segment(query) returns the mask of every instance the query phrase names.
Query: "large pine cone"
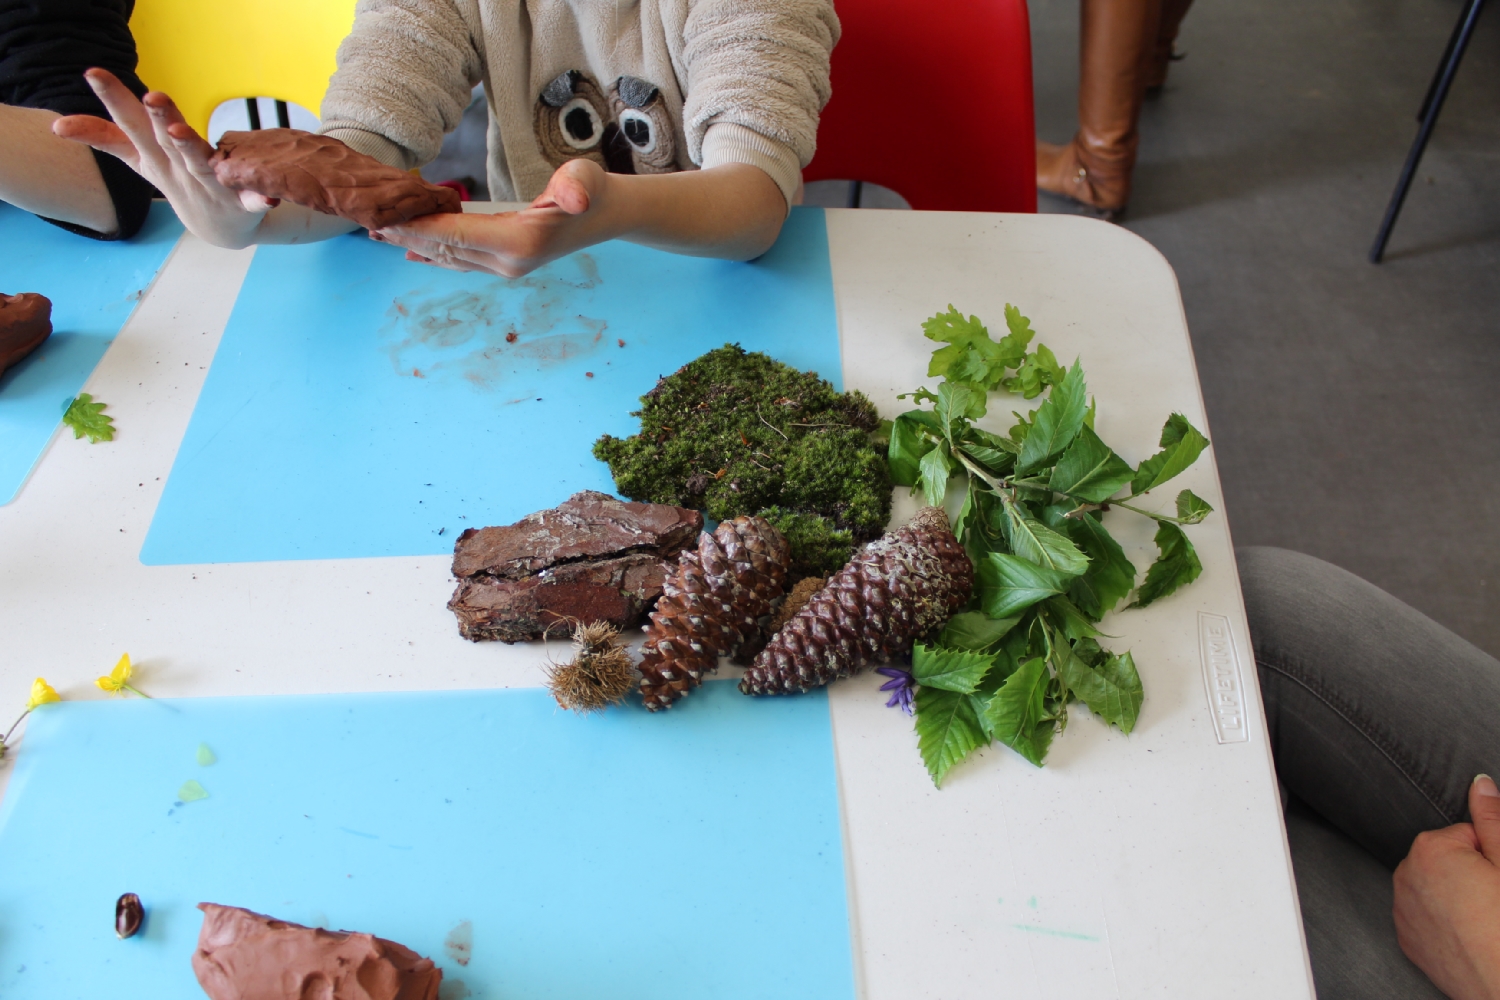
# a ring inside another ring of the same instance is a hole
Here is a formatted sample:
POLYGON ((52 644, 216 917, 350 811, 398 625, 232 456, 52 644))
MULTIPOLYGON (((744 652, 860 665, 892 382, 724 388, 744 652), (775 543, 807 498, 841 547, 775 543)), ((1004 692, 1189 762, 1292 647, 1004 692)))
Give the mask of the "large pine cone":
POLYGON ((746 694, 779 694, 803 692, 860 671, 870 661, 882 662, 909 651, 916 640, 941 625, 969 599, 973 581, 973 565, 953 533, 942 508, 925 507, 900 530, 888 533, 862 550, 777 633, 744 676, 739 688, 746 694))
POLYGON ((790 562, 790 547, 782 534, 762 518, 742 516, 720 524, 713 535, 701 533, 697 550, 681 553, 677 569, 664 581, 663 594, 645 629, 640 688, 646 708, 655 711, 666 709, 701 683, 704 675, 717 667, 718 657, 757 637, 760 619, 770 613, 772 602, 783 593, 790 562))

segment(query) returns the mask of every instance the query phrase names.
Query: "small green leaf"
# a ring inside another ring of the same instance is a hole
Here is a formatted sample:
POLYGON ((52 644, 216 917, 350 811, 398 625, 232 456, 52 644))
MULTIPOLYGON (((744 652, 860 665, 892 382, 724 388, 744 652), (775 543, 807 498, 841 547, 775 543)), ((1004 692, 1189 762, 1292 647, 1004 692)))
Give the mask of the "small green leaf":
POLYGON ((919 463, 919 484, 928 505, 942 507, 945 498, 947 486, 952 470, 951 461, 944 447, 939 446, 933 448, 923 455, 919 463))
POLYGON ((984 713, 986 723, 994 739, 1014 749, 1033 764, 1041 767, 1051 741, 1054 723, 1042 720, 1046 713, 1045 698, 1050 676, 1044 660, 1038 656, 1023 661, 986 705, 984 713))
POLYGON ((1022 394, 1025 399, 1032 399, 1048 386, 1060 383, 1065 376, 1065 370, 1057 361, 1052 351, 1044 345, 1039 344, 1034 352, 1029 354, 1019 366, 1015 377, 1003 379, 1001 384, 1006 390, 1022 394))
MULTIPOLYGON (((950 302, 947 312, 937 314, 922 323, 924 336, 935 341, 966 346, 977 341, 989 341, 990 337, 986 328, 975 315, 965 318, 950 302)), ((929 372, 934 376, 943 373, 937 372, 929 372)))
POLYGON ((102 413, 108 404, 96 402, 90 393, 81 393, 68 404, 62 419, 63 423, 74 431, 75 439, 79 439, 87 435, 92 443, 114 440, 114 431, 112 418, 102 413))
POLYGON ((1049 528, 1039 521, 1025 515, 1023 508, 1009 502, 1005 505, 1007 539, 1014 554, 1065 576, 1081 575, 1089 567, 1088 559, 1068 538, 1049 528))
POLYGON ((1063 454, 1052 470, 1049 486, 1053 491, 1067 494, 1092 503, 1102 502, 1132 480, 1135 471, 1114 452, 1085 424, 1074 441, 1063 454))
POLYGON ((915 725, 919 740, 919 750, 935 785, 939 787, 949 771, 975 749, 986 744, 988 740, 980 724, 973 700, 969 695, 921 686, 915 696, 915 725))
POLYGON ((1188 490, 1184 489, 1178 495, 1176 502, 1178 517, 1188 524, 1196 524, 1201 522, 1213 509, 1208 503, 1188 490))
POLYGON ((958 436, 958 429, 954 425, 963 421, 982 417, 986 410, 986 392, 971 386, 946 380, 939 388, 938 399, 934 407, 934 412, 939 422, 947 428, 944 433, 951 440, 958 436))
POLYGON ((992 475, 1001 476, 1009 469, 1013 462, 1013 455, 1008 452, 969 443, 963 443, 958 446, 960 451, 976 462, 992 475))
POLYGON ((1163 450, 1142 462, 1136 471, 1131 483, 1131 495, 1138 495, 1162 485, 1192 465, 1210 442, 1180 414, 1174 412, 1164 425, 1160 440, 1163 450))
POLYGON ((1091 667, 1072 650, 1064 647, 1058 657, 1060 664, 1059 675, 1070 690, 1095 714, 1128 734, 1135 726, 1143 700, 1143 687, 1130 653, 1108 656, 1099 667, 1091 667))
POLYGON ((1019 617, 1012 617, 995 620, 978 611, 961 612, 949 620, 938 639, 938 645, 952 649, 983 651, 990 649, 1020 621, 1019 617))
POLYGON ((1080 432, 1087 407, 1085 382, 1081 364, 1076 363, 1062 380, 1053 387, 1048 397, 1035 412, 1030 431, 1026 435, 1016 466, 1018 472, 1024 473, 1036 468, 1065 449, 1080 432))
POLYGON ((961 436, 961 440, 1006 452, 1012 456, 1019 454, 1019 445, 1009 438, 994 434, 979 427, 969 426, 961 436))
POLYGON ((1146 578, 1136 594, 1136 600, 1129 606, 1133 608, 1145 607, 1190 583, 1200 575, 1202 566, 1190 541, 1178 526, 1169 522, 1159 522, 1154 540, 1161 554, 1148 570, 1146 578))
POLYGON ((972 346, 967 346, 954 362, 948 367, 947 377, 948 382, 970 384, 982 389, 988 380, 991 368, 981 351, 972 346))
POLYGON ((914 647, 912 659, 912 674, 919 685, 966 694, 974 692, 985 674, 993 665, 994 657, 970 651, 936 648, 918 642, 914 647))
POLYGON ((208 798, 210 793, 195 779, 190 779, 182 784, 177 793, 177 799, 184 803, 198 801, 208 798))
POLYGON ((980 595, 982 609, 990 618, 1000 619, 1010 617, 1048 597, 1063 593, 1067 588, 1069 577, 1013 555, 990 552, 976 565, 977 589, 980 595))
POLYGON ((1089 558, 1089 568, 1070 585, 1068 593, 1071 600, 1086 615, 1097 622, 1134 588, 1137 570, 1097 516, 1088 514, 1061 519, 1068 535, 1089 558))
POLYGON ((1017 307, 1008 303, 1003 311, 1009 333, 999 342, 1005 357, 1007 367, 1014 368, 1024 359, 1026 349, 1035 335, 1028 318, 1022 315, 1017 307))
POLYGON ((928 411, 913 411, 897 417, 892 425, 888 450, 889 464, 892 480, 895 485, 916 486, 920 476, 919 463, 922 457, 936 445, 925 432, 923 423, 912 415, 918 413, 926 415, 928 411))
POLYGON ((1045 606, 1052 614, 1053 619, 1061 627, 1068 640, 1079 640, 1096 636, 1101 634, 1090 620, 1066 597, 1059 596, 1047 599, 1045 606))
POLYGON ((201 766, 212 766, 217 760, 216 756, 210 747, 204 743, 200 743, 196 752, 196 761, 201 766))

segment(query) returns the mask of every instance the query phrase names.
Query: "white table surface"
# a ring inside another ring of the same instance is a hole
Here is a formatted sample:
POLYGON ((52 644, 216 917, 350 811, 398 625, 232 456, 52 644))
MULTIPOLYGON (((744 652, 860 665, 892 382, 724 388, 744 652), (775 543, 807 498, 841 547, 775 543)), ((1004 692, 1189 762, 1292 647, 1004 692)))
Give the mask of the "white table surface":
MULTIPOLYGON (((1147 693, 1136 731, 1127 738, 1078 708, 1041 770, 1000 746, 977 753, 935 791, 920 761, 908 718, 886 707, 873 673, 832 687, 831 704, 843 812, 857 984, 864 998, 1310 998, 1314 996, 1226 516, 1211 448, 1195 467, 1147 501, 1168 509, 1177 490, 1189 487, 1217 508, 1204 524, 1188 529, 1205 568, 1196 584, 1154 606, 1105 619, 1110 648, 1133 650, 1147 693), (1209 684, 1236 686, 1219 715, 1246 723, 1248 739, 1220 742, 1209 684), (1216 623, 1228 629, 1233 655, 1199 640, 1216 623)), ((0 712, 19 710, 34 675, 46 675, 66 698, 103 697, 91 682, 128 649, 138 664, 139 685, 159 697, 540 686, 541 646, 465 642, 444 604, 452 589, 448 557, 144 567, 137 555, 253 251, 223 251, 186 236, 85 387, 108 402, 121 434, 105 447, 58 435, 16 501, 0 510, 0 712)), ((863 390, 888 417, 909 408, 894 396, 921 384, 933 343, 921 337, 920 321, 951 303, 1002 330, 1005 303, 1016 303, 1061 361, 1080 356, 1099 404, 1098 431, 1132 463, 1154 452, 1162 421, 1176 409, 1209 435, 1177 285, 1168 263, 1147 243, 1118 227, 1077 217, 828 210, 828 229, 846 387, 863 390)), ((1150 521, 1118 511, 1107 522, 1141 572, 1154 556, 1150 521)), ((1009 406, 994 406, 993 429, 1009 427, 1009 406)), ((897 520, 916 508, 898 488, 897 520)))

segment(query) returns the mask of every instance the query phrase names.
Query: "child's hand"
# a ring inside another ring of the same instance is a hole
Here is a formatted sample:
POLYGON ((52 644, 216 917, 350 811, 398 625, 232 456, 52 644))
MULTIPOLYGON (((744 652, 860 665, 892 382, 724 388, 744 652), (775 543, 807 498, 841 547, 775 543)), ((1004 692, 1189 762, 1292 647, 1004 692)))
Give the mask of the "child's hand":
POLYGON ((1471 785, 1469 801, 1473 821, 1421 834, 1394 875, 1394 919, 1401 948, 1453 1000, 1500 1000, 1500 854, 1500 797, 1492 780, 1482 776, 1471 785))
POLYGON ((557 168, 544 192, 524 210, 497 214, 433 214, 374 232, 371 237, 407 248, 407 259, 461 271, 482 271, 516 278, 566 254, 620 234, 609 223, 608 174, 591 160, 575 159, 557 168))
POLYGON ((272 202, 257 193, 232 191, 219 184, 208 161, 214 149, 190 127, 167 94, 149 92, 141 102, 110 72, 98 68, 86 71, 85 77, 115 121, 84 115, 64 116, 53 123, 54 133, 118 157, 157 187, 171 204, 186 227, 196 235, 215 245, 235 249, 249 245, 272 202))

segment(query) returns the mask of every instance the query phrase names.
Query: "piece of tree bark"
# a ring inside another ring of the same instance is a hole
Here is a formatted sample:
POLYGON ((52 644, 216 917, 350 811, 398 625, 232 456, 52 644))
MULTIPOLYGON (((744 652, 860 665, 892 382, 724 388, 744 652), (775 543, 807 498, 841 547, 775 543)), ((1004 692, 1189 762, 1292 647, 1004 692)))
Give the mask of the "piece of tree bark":
POLYGON ((538 638, 551 630, 566 635, 572 621, 605 621, 622 629, 637 626, 658 597, 678 553, 695 542, 703 524, 701 513, 670 505, 623 502, 603 493, 584 491, 557 507, 531 514, 512 525, 465 530, 455 544, 453 572, 460 582, 448 606, 458 618, 460 634, 474 641, 497 639, 508 643, 538 638))

